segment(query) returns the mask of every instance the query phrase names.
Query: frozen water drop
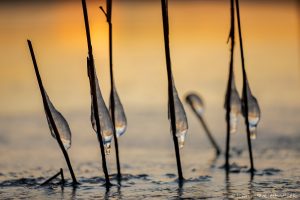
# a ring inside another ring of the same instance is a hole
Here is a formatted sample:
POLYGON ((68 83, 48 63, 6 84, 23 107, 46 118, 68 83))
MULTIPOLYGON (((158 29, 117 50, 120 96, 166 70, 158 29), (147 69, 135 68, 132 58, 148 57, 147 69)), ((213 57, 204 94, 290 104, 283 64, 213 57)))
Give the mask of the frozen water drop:
MULTIPOLYGON (((101 136, 102 136, 104 145, 107 145, 111 143, 113 136, 113 125, 110 117, 109 112, 107 108, 103 99, 99 85, 99 84, 95 69, 94 68, 94 73, 95 73, 94 77, 95 77, 96 94, 97 100, 98 114, 99 116, 101 136)), ((91 107, 91 120, 92 126, 95 132, 97 133, 97 128, 96 123, 94 109, 94 105, 92 100, 91 107)), ((90 70, 88 70, 89 74, 89 78, 91 79, 90 72, 90 70)), ((92 93, 91 91, 91 99, 93 99, 92 93)), ((93 67, 95 66, 91 66, 89 67, 93 67)), ((89 80, 92 81, 94 80, 89 80)))
POLYGON ((104 146, 105 155, 109 155, 111 151, 111 143, 106 143, 104 146))
MULTIPOLYGON (((174 84, 173 77, 172 79, 172 83, 174 104, 175 110, 176 128, 176 136, 178 139, 178 143, 181 149, 184 146, 185 138, 188 128, 188 124, 186 114, 183 106, 178 96, 178 94, 174 84)), ((170 114, 169 112, 169 114, 170 117, 170 114)), ((170 111, 170 107, 169 110, 170 111)))
MULTIPOLYGON (((247 97, 248 107, 248 118, 249 124, 250 136, 253 140, 254 139, 257 137, 257 126, 260 120, 260 116, 261 114, 259 105, 257 100, 252 94, 247 80, 246 82, 247 97)), ((243 115, 245 118, 245 107, 244 109, 245 99, 243 95, 243 115)))
POLYGON ((182 133, 184 134, 178 134, 176 135, 178 139, 179 148, 183 148, 184 147, 185 139, 185 134, 187 133, 182 133))
MULTIPOLYGON (((230 88, 231 95, 230 98, 230 133, 235 133, 237 130, 238 117, 241 112, 241 102, 240 97, 236 88, 235 83, 234 75, 232 75, 231 83, 230 88)), ((224 104, 225 110, 227 107, 227 95, 229 95, 227 92, 225 99, 225 106, 224 104)))
MULTIPOLYGON (((115 119, 115 126, 117 137, 118 137, 122 136, 125 132, 127 127, 127 121, 124 110, 123 106, 121 102, 118 94, 115 87, 113 89, 114 105, 116 106, 114 107, 115 119)), ((110 100, 110 108, 109 108, 111 112, 111 98, 110 100)))
POLYGON ((188 95, 187 94, 186 99, 187 103, 189 103, 194 112, 196 112, 200 117, 204 112, 204 105, 203 101, 200 97, 200 96, 194 93, 192 93, 188 95))
MULTIPOLYGON (((60 112, 57 111, 47 95, 46 91, 45 91, 47 103, 49 107, 50 111, 54 121, 59 134, 61 140, 63 144, 65 149, 69 149, 71 146, 71 131, 67 122, 60 112)), ((50 122, 49 116, 46 115, 47 120, 50 130, 51 134, 55 139, 56 137, 52 125, 50 122)))

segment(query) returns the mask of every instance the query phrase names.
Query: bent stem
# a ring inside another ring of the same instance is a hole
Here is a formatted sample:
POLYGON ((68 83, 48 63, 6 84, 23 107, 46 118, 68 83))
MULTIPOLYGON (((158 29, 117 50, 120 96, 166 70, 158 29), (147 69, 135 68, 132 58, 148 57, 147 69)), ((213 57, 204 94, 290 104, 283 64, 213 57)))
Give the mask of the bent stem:
POLYGON ((100 8, 106 17, 108 25, 109 25, 109 56, 110 76, 110 80, 111 88, 110 95, 111 115, 114 128, 113 134, 114 136, 115 148, 116 156, 117 174, 117 178, 120 179, 121 177, 121 171, 119 155, 119 149, 118 140, 116 132, 116 125, 115 106, 114 91, 115 87, 114 83, 113 64, 112 42, 112 22, 111 18, 112 12, 112 0, 107 0, 106 3, 107 9, 106 13, 102 7, 100 7, 100 8))
POLYGON ((92 94, 92 100, 94 107, 94 115, 96 123, 98 140, 99 141, 102 158, 102 164, 103 170, 105 177, 106 183, 106 187, 110 187, 111 185, 109 178, 106 161, 106 158, 105 153, 101 131, 100 123, 98 105, 97 101, 96 88, 96 83, 94 63, 94 59, 92 51, 91 39, 90 34, 89 23, 87 9, 85 0, 82 0, 82 5, 84 17, 86 33, 88 49, 88 59, 87 59, 89 74, 91 76, 90 81, 90 85, 92 94))
POLYGON ((168 15, 167 0, 161 0, 162 9, 163 25, 164 35, 165 49, 166 63, 168 79, 168 88, 169 106, 171 122, 172 133, 174 145, 177 164, 178 175, 179 183, 181 183, 184 179, 183 177, 179 150, 178 139, 176 136, 176 121, 174 101, 173 90, 172 72, 171 65, 170 53, 169 42, 169 28, 168 15))
POLYGON ((61 140, 57 127, 55 123, 47 101, 45 91, 42 82, 39 72, 38 67, 33 49, 32 44, 30 40, 27 40, 31 55, 35 71, 38 82, 43 101, 44 108, 47 116, 52 127, 57 141, 61 150, 62 151, 66 161, 68 167, 72 178, 73 184, 74 185, 78 184, 73 170, 72 167, 68 154, 61 140))
POLYGON ((207 135, 211 143, 215 149, 217 157, 218 156, 219 156, 221 152, 221 149, 220 148, 213 137, 204 119, 201 115, 197 115, 207 135))
POLYGON ((62 178, 61 183, 64 184, 65 182, 63 174, 63 170, 61 168, 60 171, 53 176, 48 179, 39 186, 42 186, 47 185, 49 183, 60 175, 61 175, 61 180, 62 178))
POLYGON ((234 56, 235 38, 235 34, 234 15, 234 0, 230 0, 231 6, 230 10, 231 18, 231 26, 228 41, 230 40, 231 42, 230 59, 229 72, 229 76, 227 88, 226 97, 226 144, 225 163, 225 169, 228 173, 230 167, 229 162, 230 141, 230 122, 231 102, 231 84, 233 77, 233 64, 234 56))
POLYGON ((250 170, 251 175, 253 175, 254 171, 255 171, 254 166, 253 158, 252 153, 252 146, 251 142, 249 125, 248 112, 248 107, 247 88, 247 77, 245 68, 244 55, 242 38, 240 17, 239 6, 239 0, 236 0, 236 9, 238 25, 239 37, 240 43, 241 59, 242 63, 243 81, 243 96, 245 97, 244 100, 245 116, 245 120, 247 135, 248 148, 249 152, 250 164, 251 165, 250 170))

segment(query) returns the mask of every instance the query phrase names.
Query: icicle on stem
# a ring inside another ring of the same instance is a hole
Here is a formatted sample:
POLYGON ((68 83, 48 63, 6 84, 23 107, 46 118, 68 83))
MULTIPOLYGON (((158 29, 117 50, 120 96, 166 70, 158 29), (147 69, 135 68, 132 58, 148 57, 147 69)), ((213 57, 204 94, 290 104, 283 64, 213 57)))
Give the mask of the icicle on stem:
POLYGON ((219 146, 215 140, 211 132, 208 127, 206 122, 203 116, 204 108, 203 102, 201 98, 195 93, 191 93, 186 96, 186 101, 191 107, 193 111, 201 123, 204 129, 206 134, 208 137, 212 145, 215 149, 217 157, 221 152, 221 150, 219 146))
POLYGON ((250 164, 250 172, 253 176, 255 170, 254 165, 252 151, 252 147, 250 135, 249 121, 248 116, 248 107, 247 88, 247 77, 245 67, 244 55, 243 44, 241 29, 241 24, 239 6, 239 0, 235 0, 236 4, 236 11, 238 24, 238 28, 240 44, 241 60, 242 64, 243 78, 243 96, 247 98, 244 98, 244 102, 245 120, 247 135, 248 148, 249 152, 250 164))
POLYGON ((111 86, 110 97, 110 106, 111 116, 114 128, 114 133, 113 131, 115 146, 116 159, 117 171, 117 178, 120 179, 121 177, 121 172, 120 161, 119 150, 118 137, 116 131, 116 124, 115 95, 115 86, 114 82, 113 65, 113 56, 112 47, 113 49, 112 42, 112 22, 111 18, 112 14, 112 0, 107 0, 106 3, 106 13, 102 7, 100 7, 100 8, 106 17, 107 22, 109 27, 109 57, 110 77, 110 82, 111 86))
POLYGON ((72 167, 68 154, 62 142, 56 125, 49 107, 47 100, 46 95, 42 82, 39 72, 38 67, 33 49, 32 44, 30 40, 27 40, 31 55, 34 67, 40 90, 43 101, 44 107, 46 113, 46 117, 48 118, 51 125, 57 141, 62 151, 66 161, 68 167, 72 178, 73 184, 74 185, 78 184, 73 170, 72 167))
POLYGON ((96 82, 94 64, 94 59, 92 51, 92 47, 90 33, 89 23, 87 9, 85 0, 82 0, 82 5, 84 17, 86 33, 88 49, 88 56, 89 54, 88 61, 88 67, 90 71, 90 73, 89 73, 91 77, 90 84, 92 94, 92 100, 94 107, 94 115, 96 123, 98 140, 99 140, 100 147, 102 158, 102 164, 103 170, 105 177, 106 183, 106 187, 110 187, 111 185, 107 168, 105 152, 103 141, 101 133, 100 123, 99 114, 96 91, 96 82))
POLYGON ((229 72, 229 76, 227 88, 226 97, 226 143, 225 162, 225 169, 228 173, 230 167, 229 162, 230 141, 230 123, 231 103, 231 87, 233 76, 233 68, 234 56, 235 36, 234 14, 234 0, 230 0, 230 6, 231 24, 229 36, 228 41, 230 40, 231 42, 230 59, 229 72))
POLYGON ((179 148, 178 139, 176 135, 176 125, 175 108, 174 104, 173 87, 172 75, 171 66, 170 52, 169 43, 169 25, 168 18, 167 1, 165 0, 161 0, 162 8, 163 25, 164 35, 165 50, 166 62, 168 78, 168 87, 169 107, 169 112, 171 120, 171 124, 173 140, 174 144, 176 159, 177 162, 178 178, 181 183, 184 179, 182 172, 182 171, 179 148))

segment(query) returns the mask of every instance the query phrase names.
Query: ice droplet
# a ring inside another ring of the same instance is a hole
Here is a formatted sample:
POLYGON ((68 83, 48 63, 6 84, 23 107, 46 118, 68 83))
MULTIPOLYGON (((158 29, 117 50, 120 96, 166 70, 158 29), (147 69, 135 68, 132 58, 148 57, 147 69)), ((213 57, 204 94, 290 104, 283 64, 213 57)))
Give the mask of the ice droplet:
MULTIPOLYGON (((246 82, 246 86, 248 106, 248 116, 250 135, 251 139, 256 139, 257 135, 257 126, 260 120, 260 116, 261 114, 259 105, 257 100, 252 94, 247 80, 246 82)), ((244 100, 245 98, 244 95, 242 100, 243 102, 243 115, 245 118, 245 114, 246 116, 244 105, 245 107, 245 102, 244 100)))
MULTIPOLYGON (((178 143, 180 148, 183 148, 187 131, 188 129, 188 124, 186 114, 183 106, 182 103, 179 98, 178 95, 177 91, 175 87, 173 77, 172 78, 172 82, 173 94, 175 111, 176 125, 176 136, 178 139, 178 143)), ((170 117, 170 111, 169 114, 169 120, 171 120, 170 117)), ((169 105, 169 112, 170 110, 170 103, 169 105)))
POLYGON ((109 155, 111 150, 111 143, 107 143, 104 145, 105 155, 109 155))
MULTIPOLYGON (((50 100, 45 90, 44 90, 45 92, 47 103, 49 107, 51 113, 56 126, 61 140, 63 144, 65 149, 69 149, 71 146, 71 131, 67 122, 60 112, 57 111, 50 100)), ((47 121, 50 129, 51 135, 55 138, 56 138, 53 127, 52 126, 50 122, 49 116, 46 114, 47 121)))
POLYGON ((201 117, 204 112, 204 105, 203 101, 200 97, 200 96, 195 93, 190 93, 190 94, 186 96, 186 102, 189 103, 194 112, 196 112, 201 117))
MULTIPOLYGON (((234 74, 232 76, 230 90, 231 94, 230 99, 230 109, 231 107, 230 116, 230 133, 235 133, 237 130, 238 117, 241 112, 241 100, 235 85, 235 81, 234 74)), ((227 95, 229 95, 227 92, 225 99, 225 101, 224 108, 227 109, 227 95)))
MULTIPOLYGON (((117 137, 118 137, 122 136, 125 132, 127 127, 127 121, 124 110, 123 106, 120 100, 119 96, 115 87, 114 86, 113 90, 115 110, 114 109, 115 117, 115 126, 117 137)), ((109 109, 111 114, 111 99, 109 100, 110 104, 109 109)))
MULTIPOLYGON (((102 136, 104 146, 108 146, 106 151, 108 155, 111 152, 109 151, 111 140, 112 142, 113 134, 113 125, 107 108, 103 99, 99 85, 99 84, 95 69, 94 68, 95 76, 94 74, 95 79, 96 93, 97 100, 98 110, 100 125, 101 136, 102 136)), ((95 132, 97 133, 97 129, 94 111, 94 106, 92 100, 91 107, 91 120, 92 126, 95 132)), ((89 78, 91 79, 89 68, 89 66, 88 67, 89 78)), ((91 91, 91 99, 93 99, 92 93, 91 91)), ((90 67, 94 67, 95 66, 90 66, 90 67)), ((92 81, 94 80, 89 80, 92 81)))

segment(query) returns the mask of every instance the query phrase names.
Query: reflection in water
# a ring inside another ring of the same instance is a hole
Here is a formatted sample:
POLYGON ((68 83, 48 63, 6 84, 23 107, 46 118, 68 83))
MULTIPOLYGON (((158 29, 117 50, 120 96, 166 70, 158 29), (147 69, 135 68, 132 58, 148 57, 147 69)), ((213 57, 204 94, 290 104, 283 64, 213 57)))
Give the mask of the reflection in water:
POLYGON ((184 181, 179 181, 178 183, 178 187, 177 192, 178 198, 180 198, 181 199, 183 195, 184 191, 183 187, 184 183, 184 181))
POLYGON ((224 199, 231 199, 232 197, 232 190, 231 190, 232 188, 229 174, 230 173, 226 172, 225 181, 225 191, 226 189, 225 196, 226 198, 224 199))
POLYGON ((248 186, 249 194, 248 195, 249 199, 252 199, 250 200, 254 199, 255 194, 253 190, 254 190, 253 183, 253 175, 250 176, 250 182, 249 180, 248 186))

